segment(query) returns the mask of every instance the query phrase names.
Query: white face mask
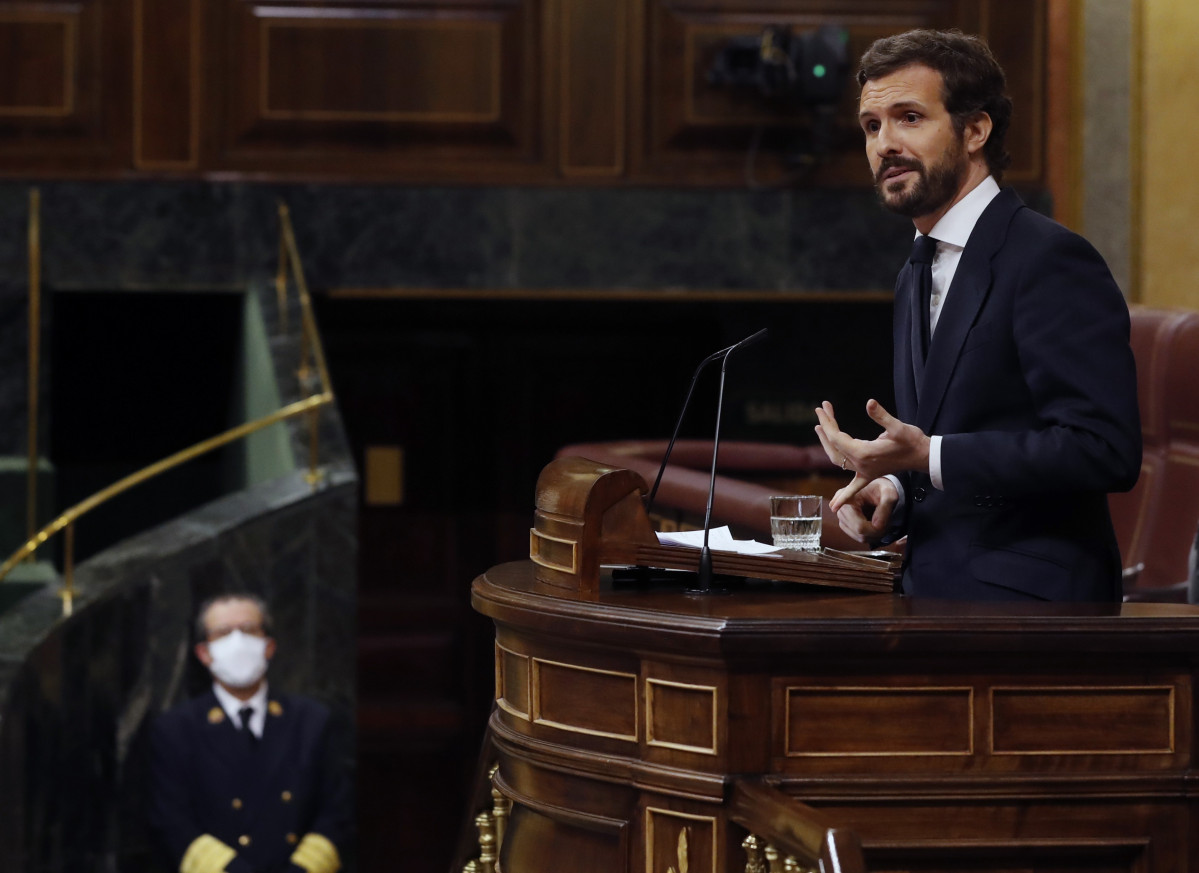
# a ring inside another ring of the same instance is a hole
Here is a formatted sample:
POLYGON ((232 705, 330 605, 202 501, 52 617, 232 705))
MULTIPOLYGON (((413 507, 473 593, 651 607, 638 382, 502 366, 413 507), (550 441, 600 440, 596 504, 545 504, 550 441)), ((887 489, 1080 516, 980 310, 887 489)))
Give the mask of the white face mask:
POLYGON ((253 685, 261 679, 267 670, 266 648, 267 640, 263 637, 246 634, 240 630, 234 630, 224 636, 207 644, 212 661, 208 668, 217 679, 232 688, 245 688, 253 685))

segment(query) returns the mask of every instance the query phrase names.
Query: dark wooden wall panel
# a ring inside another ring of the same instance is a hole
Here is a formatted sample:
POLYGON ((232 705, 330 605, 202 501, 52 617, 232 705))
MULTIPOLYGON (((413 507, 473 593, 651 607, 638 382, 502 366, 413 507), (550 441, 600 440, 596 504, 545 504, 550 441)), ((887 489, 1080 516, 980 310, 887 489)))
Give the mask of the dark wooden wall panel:
POLYGON ((202 42, 202 0, 135 0, 133 20, 134 55, 134 166, 142 170, 195 170, 199 164, 200 99, 202 42))
POLYGON ((984 35, 1007 75, 1008 92, 1014 103, 1013 119, 1007 142, 1013 163, 1004 176, 1007 182, 1036 183, 1044 179, 1045 171, 1047 78, 1046 74, 1047 16, 1042 0, 987 0, 979 5, 982 19, 978 25, 978 32, 984 35))
POLYGON ((288 120, 448 123, 490 124, 500 120, 500 59, 502 48, 502 22, 496 18, 471 20, 434 19, 424 20, 319 20, 264 21, 261 32, 260 112, 263 119, 288 120))
POLYGON ((0 171, 8 173, 60 171, 69 174, 127 166, 129 43, 127 0, 77 0, 73 2, 0 2, 0 171))
POLYGON ((134 172, 302 179, 376 180, 418 183, 739 186, 751 175, 762 182, 868 186, 856 116, 857 86, 850 81, 832 119, 828 156, 809 169, 801 160, 813 127, 813 111, 796 100, 767 98, 750 88, 734 90, 708 83, 708 71, 730 38, 759 36, 768 24, 806 31, 829 23, 847 28, 851 66, 873 39, 915 26, 956 27, 987 36, 1008 72, 1017 115, 1010 135, 1011 181, 1031 186, 1045 182, 1048 0, 132 0, 0 0, 0 173, 118 175, 134 172))
POLYGON ((67 13, 43 13, 31 10, 26 15, 12 11, 0 15, 0 53, 15 60, 9 75, 0 80, 0 117, 61 117, 71 115, 75 109, 76 66, 78 62, 78 15, 67 13))
MULTIPOLYGON (((783 25, 798 33, 831 23, 848 29, 851 78, 860 56, 875 39, 914 27, 956 27, 988 37, 1009 75, 1009 87, 1019 111, 1019 123, 1011 130, 1012 181, 1037 182, 1042 175, 1045 14, 1043 0, 969 3, 949 0, 643 0, 647 77, 634 109, 640 116, 632 128, 639 132, 632 171, 636 177, 741 184, 751 143, 761 137, 753 173, 764 182, 793 177, 794 171, 783 158, 789 151, 801 151, 813 121, 812 110, 796 101, 765 97, 753 90, 713 86, 706 80, 719 52, 730 38, 758 35, 766 25, 783 25)), ((856 117, 857 85, 850 81, 836 110, 831 155, 804 179, 819 184, 869 184, 856 117)))
POLYGON ((627 76, 629 48, 627 0, 578 0, 561 5, 561 74, 560 133, 561 171, 564 176, 621 176, 624 170, 625 135, 627 126, 627 76))
POLYGON ((222 74, 213 83, 209 100, 211 164, 218 170, 317 175, 382 176, 430 181, 503 179, 512 168, 544 164, 541 128, 545 121, 538 83, 542 17, 538 0, 481 0, 473 2, 414 3, 409 0, 351 3, 248 2, 224 0, 215 13, 210 48, 219 53, 222 74))

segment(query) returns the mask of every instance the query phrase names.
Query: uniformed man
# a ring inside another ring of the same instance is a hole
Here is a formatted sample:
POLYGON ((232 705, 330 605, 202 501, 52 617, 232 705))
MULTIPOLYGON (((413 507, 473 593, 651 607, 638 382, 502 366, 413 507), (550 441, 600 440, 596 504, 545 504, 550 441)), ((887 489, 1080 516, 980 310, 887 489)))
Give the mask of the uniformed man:
POLYGON ((282 870, 333 873, 340 868, 339 846, 348 830, 348 780, 331 762, 328 749, 329 713, 321 704, 299 697, 267 693, 266 668, 276 649, 269 612, 260 598, 239 593, 216 598, 202 605, 197 618, 195 654, 213 676, 213 690, 160 716, 152 728, 152 780, 150 823, 173 867, 182 873, 271 873, 282 870))

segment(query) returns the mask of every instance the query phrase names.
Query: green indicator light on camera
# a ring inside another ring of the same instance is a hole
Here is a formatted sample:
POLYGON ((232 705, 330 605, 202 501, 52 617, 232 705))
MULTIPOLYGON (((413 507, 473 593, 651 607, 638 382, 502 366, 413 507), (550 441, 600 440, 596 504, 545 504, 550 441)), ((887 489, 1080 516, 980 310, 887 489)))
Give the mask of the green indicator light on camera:
POLYGON ((814 65, 813 72, 814 76, 818 78, 823 78, 827 72, 825 66, 820 64, 814 65))

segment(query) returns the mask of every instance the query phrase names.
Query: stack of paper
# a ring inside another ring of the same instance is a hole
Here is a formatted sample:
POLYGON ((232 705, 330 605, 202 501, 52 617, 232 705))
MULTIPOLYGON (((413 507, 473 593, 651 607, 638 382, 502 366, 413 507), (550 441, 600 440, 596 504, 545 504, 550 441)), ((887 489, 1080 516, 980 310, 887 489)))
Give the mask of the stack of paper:
MULTIPOLYGON (((734 540, 728 526, 710 529, 708 536, 708 545, 710 550, 736 553, 746 555, 766 554, 782 551, 779 548, 752 540, 734 540)), ((695 548, 702 548, 704 541, 704 533, 701 529, 696 531, 657 532, 657 537, 660 544, 685 546, 695 548)))

